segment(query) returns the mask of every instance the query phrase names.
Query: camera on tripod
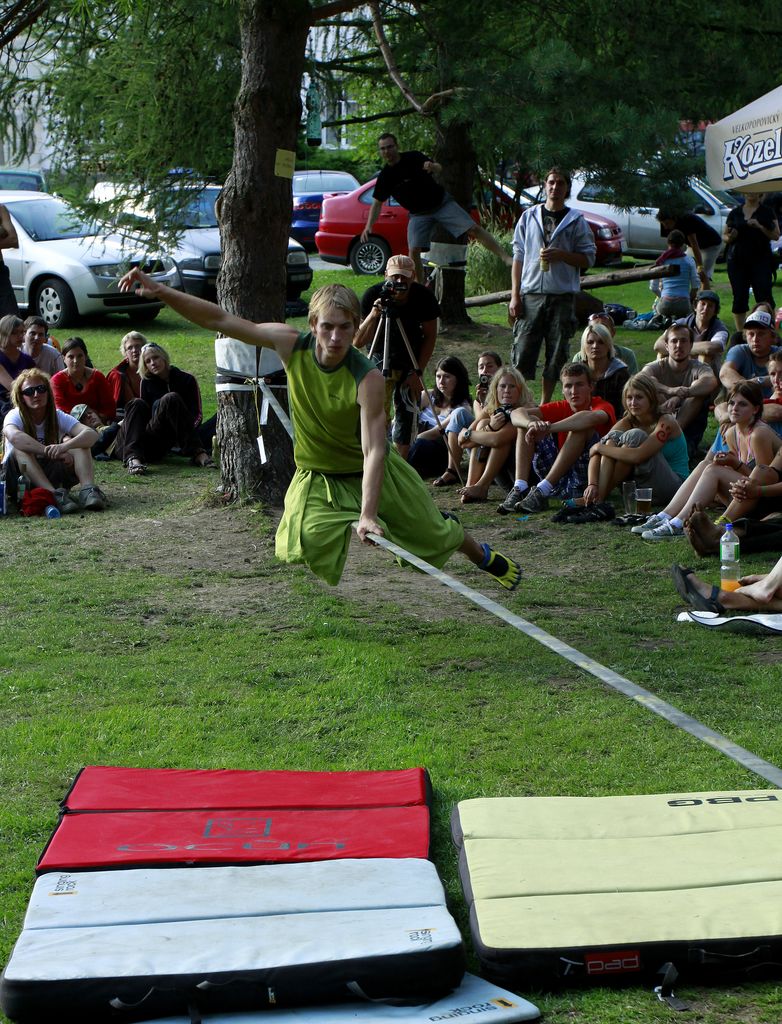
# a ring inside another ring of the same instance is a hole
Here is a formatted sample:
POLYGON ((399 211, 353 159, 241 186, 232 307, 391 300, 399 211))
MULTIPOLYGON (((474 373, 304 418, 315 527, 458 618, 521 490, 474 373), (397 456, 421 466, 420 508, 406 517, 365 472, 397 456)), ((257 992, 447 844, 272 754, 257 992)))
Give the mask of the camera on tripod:
POLYGON ((382 306, 387 307, 393 300, 394 294, 403 292, 407 290, 407 286, 400 282, 396 282, 390 279, 386 279, 382 284, 379 298, 382 306))

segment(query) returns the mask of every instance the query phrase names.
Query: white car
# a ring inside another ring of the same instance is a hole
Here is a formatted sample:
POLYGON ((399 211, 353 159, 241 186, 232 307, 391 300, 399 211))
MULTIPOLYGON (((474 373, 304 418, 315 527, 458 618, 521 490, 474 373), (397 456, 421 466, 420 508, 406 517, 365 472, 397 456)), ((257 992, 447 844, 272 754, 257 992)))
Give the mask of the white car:
MULTIPOLYGON (((622 230, 628 255, 657 257, 666 247, 665 238, 661 235, 659 222, 656 217, 659 207, 655 205, 644 207, 633 207, 624 210, 612 204, 609 192, 603 185, 586 181, 583 173, 577 173, 573 176, 571 196, 567 202, 582 211, 598 213, 615 221, 622 230)), ((732 207, 738 205, 738 201, 728 193, 714 191, 697 178, 691 178, 686 195, 677 194, 675 198, 688 212, 695 213, 714 228, 721 236, 725 220, 732 207)))
POLYGON ((62 199, 40 192, 0 191, 0 203, 7 207, 18 236, 18 248, 3 249, 3 256, 18 305, 30 314, 40 315, 53 330, 73 324, 79 316, 116 312, 131 314, 135 322, 155 319, 163 304, 129 293, 120 293, 118 279, 133 266, 139 266, 156 280, 181 290, 181 279, 173 257, 161 254, 151 254, 133 247, 132 240, 103 232, 94 225, 87 223, 62 199))

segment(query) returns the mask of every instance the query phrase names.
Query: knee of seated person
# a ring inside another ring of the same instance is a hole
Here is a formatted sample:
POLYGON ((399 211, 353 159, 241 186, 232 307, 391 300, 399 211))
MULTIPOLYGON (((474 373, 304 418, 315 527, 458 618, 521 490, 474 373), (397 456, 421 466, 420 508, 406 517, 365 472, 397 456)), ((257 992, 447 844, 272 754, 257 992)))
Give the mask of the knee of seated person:
POLYGON ((473 419, 472 411, 460 408, 454 411, 446 428, 446 433, 459 433, 461 429, 467 428, 473 419))
POLYGON ((168 392, 159 399, 156 400, 156 405, 161 406, 183 403, 183 400, 179 394, 175 392, 168 392))
POLYGON ((649 435, 641 428, 630 428, 622 433, 621 438, 621 443, 623 447, 639 447, 647 440, 649 435))

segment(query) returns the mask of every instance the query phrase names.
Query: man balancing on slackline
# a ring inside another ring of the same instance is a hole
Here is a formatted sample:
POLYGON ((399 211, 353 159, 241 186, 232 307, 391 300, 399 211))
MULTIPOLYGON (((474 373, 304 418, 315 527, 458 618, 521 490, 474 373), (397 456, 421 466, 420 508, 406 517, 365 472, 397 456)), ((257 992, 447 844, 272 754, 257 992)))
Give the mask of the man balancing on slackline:
POLYGON ((341 285, 328 285, 315 292, 310 303, 308 333, 282 323, 256 324, 228 313, 212 303, 161 285, 134 267, 118 284, 123 293, 137 289, 146 297, 162 301, 190 322, 254 346, 275 349, 287 370, 290 409, 295 429, 294 460, 297 468, 286 495, 284 513, 276 535, 276 555, 282 561, 307 564, 315 574, 333 586, 339 582, 347 554, 352 523, 358 519, 357 535, 368 544, 368 534, 384 535, 427 562, 440 568, 457 549, 506 588, 514 590, 522 574, 517 562, 486 545, 477 543, 455 520, 443 518, 418 475, 387 443, 383 378, 372 362, 351 345, 360 319, 360 305, 353 291, 341 285))

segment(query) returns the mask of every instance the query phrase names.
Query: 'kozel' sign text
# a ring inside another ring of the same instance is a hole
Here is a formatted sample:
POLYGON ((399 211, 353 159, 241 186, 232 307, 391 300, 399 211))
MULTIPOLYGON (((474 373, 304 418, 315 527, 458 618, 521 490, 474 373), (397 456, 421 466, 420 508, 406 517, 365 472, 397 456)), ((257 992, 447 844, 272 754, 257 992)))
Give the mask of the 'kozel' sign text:
MULTIPOLYGON (((753 139, 752 134, 739 134, 724 142, 723 165, 723 179, 725 183, 745 180, 749 174, 767 170, 782 165, 782 127, 776 127, 771 135, 753 139)), ((749 128, 756 127, 756 122, 751 122, 746 125, 738 126, 734 131, 745 131, 749 128)), ((762 118, 761 121, 778 120, 780 115, 776 115, 771 118, 762 118)))

